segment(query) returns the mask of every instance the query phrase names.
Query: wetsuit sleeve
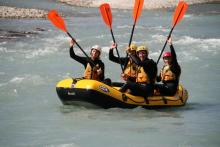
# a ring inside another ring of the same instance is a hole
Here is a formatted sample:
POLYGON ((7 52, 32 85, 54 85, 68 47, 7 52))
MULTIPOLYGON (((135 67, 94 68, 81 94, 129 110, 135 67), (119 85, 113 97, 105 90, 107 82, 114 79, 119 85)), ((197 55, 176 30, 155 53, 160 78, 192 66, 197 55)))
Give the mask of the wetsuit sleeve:
POLYGON ((84 68, 85 66, 86 68, 88 61, 87 57, 81 57, 76 55, 73 49, 73 45, 71 48, 70 46, 70 57, 82 64, 84 65, 84 68))
POLYGON ((116 63, 120 64, 120 59, 121 59, 121 63, 124 65, 127 60, 126 59, 126 58, 120 58, 115 56, 113 52, 113 49, 110 49, 109 52, 109 60, 110 60, 116 63))
POLYGON ((170 47, 172 59, 172 61, 175 65, 177 62, 178 64, 177 59, 176 53, 172 44, 171 43, 170 47))
POLYGON ((101 60, 100 65, 102 72, 101 77, 101 81, 104 81, 105 77, 105 67, 103 62, 101 60))
POLYGON ((181 73, 181 69, 178 63, 176 53, 174 49, 173 45, 170 45, 171 54, 172 58, 172 64, 171 68, 172 72, 174 72, 177 77, 179 78, 179 77, 181 73))

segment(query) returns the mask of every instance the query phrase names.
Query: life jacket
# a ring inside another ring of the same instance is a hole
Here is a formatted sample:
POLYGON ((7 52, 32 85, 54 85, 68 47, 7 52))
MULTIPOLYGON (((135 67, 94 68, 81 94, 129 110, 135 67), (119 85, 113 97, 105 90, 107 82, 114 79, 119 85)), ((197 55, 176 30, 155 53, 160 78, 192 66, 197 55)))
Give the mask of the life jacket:
POLYGON ((145 72, 143 67, 138 67, 136 81, 138 83, 142 83, 149 84, 150 82, 149 78, 146 72, 145 72))
POLYGON ((137 70, 138 66, 133 62, 129 61, 124 71, 124 73, 130 77, 131 77, 135 78, 137 75, 137 70))
POLYGON ((91 66, 88 62, 85 70, 84 73, 84 78, 87 79, 91 79, 100 81, 100 78, 98 74, 97 75, 97 71, 93 71, 91 66))
POLYGON ((166 65, 162 68, 161 73, 161 80, 163 81, 167 81, 176 80, 176 76, 171 70, 169 65, 166 65))

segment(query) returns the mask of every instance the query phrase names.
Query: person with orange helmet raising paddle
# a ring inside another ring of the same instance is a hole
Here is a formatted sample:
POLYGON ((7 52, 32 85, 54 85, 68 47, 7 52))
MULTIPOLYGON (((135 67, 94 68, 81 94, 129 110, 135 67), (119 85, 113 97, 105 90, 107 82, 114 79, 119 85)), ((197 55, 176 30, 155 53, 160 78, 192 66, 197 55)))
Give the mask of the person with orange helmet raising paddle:
POLYGON ((162 82, 162 84, 155 84, 155 89, 162 95, 173 95, 176 93, 179 82, 179 80, 181 72, 181 68, 179 64, 178 63, 176 54, 174 48, 172 44, 172 40, 171 37, 167 40, 170 46, 170 52, 165 52, 163 55, 163 60, 165 64, 164 65, 158 77, 157 78, 157 82, 163 81, 162 82))

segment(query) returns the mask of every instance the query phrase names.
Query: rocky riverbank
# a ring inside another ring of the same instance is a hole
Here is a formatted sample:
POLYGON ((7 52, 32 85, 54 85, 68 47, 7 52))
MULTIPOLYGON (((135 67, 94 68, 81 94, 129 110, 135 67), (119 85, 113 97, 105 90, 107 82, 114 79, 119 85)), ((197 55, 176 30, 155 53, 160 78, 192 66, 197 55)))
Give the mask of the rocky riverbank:
MULTIPOLYGON (((100 5, 101 4, 105 2, 110 4, 112 8, 125 9, 132 9, 133 7, 134 0, 58 0, 59 2, 66 3, 70 5, 85 7, 99 7, 100 5)), ((143 8, 146 9, 157 9, 164 8, 175 7, 179 1, 180 0, 145 0, 143 8)), ((211 2, 219 2, 219 0, 184 0, 189 4, 195 4, 211 2)))
POLYGON ((43 10, 33 9, 18 8, 14 7, 0 6, 0 18, 46 18, 48 12, 43 10))

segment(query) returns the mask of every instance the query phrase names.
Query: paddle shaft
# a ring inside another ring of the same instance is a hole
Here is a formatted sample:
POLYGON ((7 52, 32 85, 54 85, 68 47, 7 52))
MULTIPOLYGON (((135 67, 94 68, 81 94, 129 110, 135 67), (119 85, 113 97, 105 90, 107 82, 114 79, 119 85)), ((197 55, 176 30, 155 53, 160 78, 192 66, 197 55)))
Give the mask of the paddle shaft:
POLYGON ((175 27, 173 27, 170 32, 164 45, 159 56, 158 60, 157 61, 157 65, 159 61, 164 50, 167 44, 167 40, 171 37, 172 32, 174 28, 175 27))
MULTIPOLYGON (((136 23, 134 23, 133 26, 130 39, 129 42, 129 48, 130 46, 132 41, 134 30, 136 23)), ((127 60, 124 65, 124 69, 125 71, 125 66, 127 63, 129 59, 127 59, 127 60)), ((128 54, 127 52, 126 54, 126 58, 128 58, 128 54)))
MULTIPOLYGON (((123 71, 123 67, 122 62, 120 57, 119 52, 117 48, 117 46, 115 47, 119 60, 119 62, 121 67, 122 73, 123 71)), ((112 37, 114 43, 116 43, 112 29, 110 29, 112 37)))
MULTIPOLYGON (((104 9, 106 13, 107 19, 106 25, 107 24, 109 24, 111 35, 114 43, 116 43, 112 28, 111 23, 113 22, 110 20, 110 16, 108 14, 110 13, 107 13, 108 12, 105 6, 104 9)), ((123 68, 121 60, 118 49, 117 50, 117 45, 116 48, 115 47, 119 60, 119 61, 121 68, 121 69, 123 73, 123 68)), ((110 7, 108 4, 109 8, 110 9, 110 7)), ((104 16, 102 13, 101 14, 104 16)), ((108 11, 110 12, 112 11, 108 11)), ((105 19, 104 20, 105 22, 105 19)))
MULTIPOLYGON (((130 47, 133 37, 134 31, 136 24, 136 23, 138 16, 138 12, 139 11, 137 11, 135 15, 135 18, 134 23, 132 29, 130 38, 129 43, 129 47, 130 47)), ((140 6, 140 1, 139 1, 137 9, 138 10, 139 10, 140 6)), ((125 70, 125 65, 127 64, 128 60, 125 62, 124 68, 125 70)), ((128 58, 128 52, 126 55, 126 58, 128 58)))
POLYGON ((164 45, 158 58, 157 63, 158 64, 162 54, 167 44, 167 40, 170 38, 173 31, 177 23, 181 13, 184 7, 183 5, 179 13, 175 23, 171 29, 171 30, 164 45))
POLYGON ((69 32, 66 32, 69 37, 74 41, 79 48, 84 54, 93 65, 95 66, 95 64, 91 59, 82 48, 72 36, 69 32))
MULTIPOLYGON (((130 47, 133 37, 134 31, 138 17, 138 12, 140 7, 140 1, 139 1, 137 9, 138 11, 136 12, 133 26, 130 39, 129 42, 129 47, 130 47)), ((128 55, 127 54, 127 56, 128 56, 128 55)))

